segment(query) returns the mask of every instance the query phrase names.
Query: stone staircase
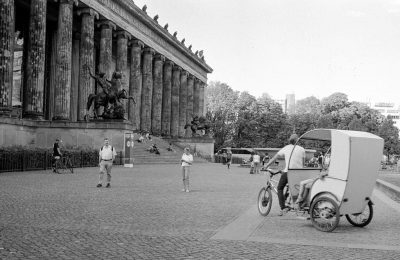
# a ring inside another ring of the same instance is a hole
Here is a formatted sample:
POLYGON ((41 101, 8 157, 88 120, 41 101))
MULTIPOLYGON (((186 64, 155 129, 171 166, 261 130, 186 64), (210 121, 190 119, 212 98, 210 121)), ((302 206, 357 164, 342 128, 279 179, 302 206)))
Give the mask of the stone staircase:
MULTIPOLYGON (((134 164, 179 164, 183 153, 183 149, 178 147, 179 146, 172 145, 173 152, 166 149, 169 147, 169 139, 164 139, 157 137, 152 137, 151 141, 148 140, 144 143, 139 143, 136 139, 133 151, 134 164), (155 143, 160 151, 160 155, 155 154, 151 153, 147 150, 155 143)), ((208 162, 200 157, 194 157, 195 163, 203 163, 208 162)))

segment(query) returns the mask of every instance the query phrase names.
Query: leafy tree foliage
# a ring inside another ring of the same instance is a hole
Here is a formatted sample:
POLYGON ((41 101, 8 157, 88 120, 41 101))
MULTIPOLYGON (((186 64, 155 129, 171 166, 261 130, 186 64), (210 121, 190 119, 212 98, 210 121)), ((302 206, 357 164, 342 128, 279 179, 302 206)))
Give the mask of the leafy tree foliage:
POLYGON ((360 102, 349 102, 346 93, 335 93, 321 100, 314 97, 308 97, 297 102, 295 114, 287 115, 283 112, 281 105, 275 101, 266 93, 257 99, 246 91, 241 93, 233 90, 227 84, 219 82, 211 82, 207 90, 208 108, 207 117, 212 123, 212 132, 216 141, 215 146, 216 150, 223 146, 242 147, 281 147, 285 145, 289 136, 293 133, 300 135, 312 129, 319 128, 340 129, 371 132, 380 136, 385 139, 385 152, 389 154, 400 154, 399 130, 394 126, 393 121, 384 117, 377 111, 360 102))

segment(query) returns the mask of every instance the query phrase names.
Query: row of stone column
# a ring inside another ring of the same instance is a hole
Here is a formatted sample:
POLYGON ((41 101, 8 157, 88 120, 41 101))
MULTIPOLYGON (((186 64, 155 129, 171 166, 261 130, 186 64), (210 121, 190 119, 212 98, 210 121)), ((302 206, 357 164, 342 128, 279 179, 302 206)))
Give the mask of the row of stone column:
MULTIPOLYGON (((155 134, 163 134, 177 136, 185 136, 184 127, 186 123, 191 121, 193 115, 202 115, 204 103, 204 83, 180 68, 149 47, 145 47, 141 41, 132 37, 126 31, 116 31, 116 25, 109 21, 104 20, 96 22, 100 29, 100 43, 99 70, 111 78, 112 52, 112 42, 113 36, 117 36, 117 51, 116 70, 122 72, 122 85, 128 88, 129 95, 135 97, 136 104, 129 102, 127 109, 128 119, 135 123, 137 129, 152 131, 155 134), (129 74, 129 84, 127 81, 128 45, 132 46, 131 50, 129 74)), ((71 102, 71 75, 73 4, 78 4, 78 0, 59 0, 59 7, 58 26, 52 46, 53 61, 50 79, 51 83, 49 89, 51 117, 55 120, 70 120, 71 102)), ((44 114, 44 84, 47 0, 31 0, 28 49, 23 104, 23 113, 24 117, 42 118, 44 114)), ((87 97, 94 92, 94 80, 90 77, 89 70, 94 72, 95 62, 94 32, 95 28, 95 19, 100 17, 97 12, 89 8, 78 9, 78 14, 82 18, 79 51, 79 62, 78 113, 77 120, 83 120, 87 113, 86 108, 87 97)), ((3 0, 0 4, 0 40, 0 74, 0 111, 11 111, 14 32, 15 13, 14 8, 14 0, 3 0)))

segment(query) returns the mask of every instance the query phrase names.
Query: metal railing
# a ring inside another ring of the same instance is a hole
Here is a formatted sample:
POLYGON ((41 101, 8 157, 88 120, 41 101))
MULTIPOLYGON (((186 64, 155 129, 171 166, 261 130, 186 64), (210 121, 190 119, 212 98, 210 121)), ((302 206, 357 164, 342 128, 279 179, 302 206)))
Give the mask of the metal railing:
MULTIPOLYGON (((24 150, 18 151, 4 151, 0 150, 0 172, 13 172, 20 171, 43 170, 51 169, 52 165, 53 157, 51 152, 45 151, 28 151, 24 150)), ((94 167, 98 165, 98 151, 74 151, 72 152, 64 152, 64 156, 68 157, 70 158, 74 168, 87 167, 94 167)), ((117 152, 116 158, 114 162, 115 165, 122 165, 123 161, 122 152, 117 152)))

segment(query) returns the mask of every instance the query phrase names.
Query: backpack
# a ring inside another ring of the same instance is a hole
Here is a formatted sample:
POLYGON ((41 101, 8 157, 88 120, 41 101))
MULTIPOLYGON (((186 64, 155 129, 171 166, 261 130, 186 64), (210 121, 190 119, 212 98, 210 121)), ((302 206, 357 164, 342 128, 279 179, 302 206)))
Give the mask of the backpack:
MULTIPOLYGON (((114 152, 114 149, 112 145, 111 147, 111 151, 114 152)), ((100 150, 101 152, 103 149, 103 145, 100 150)))

